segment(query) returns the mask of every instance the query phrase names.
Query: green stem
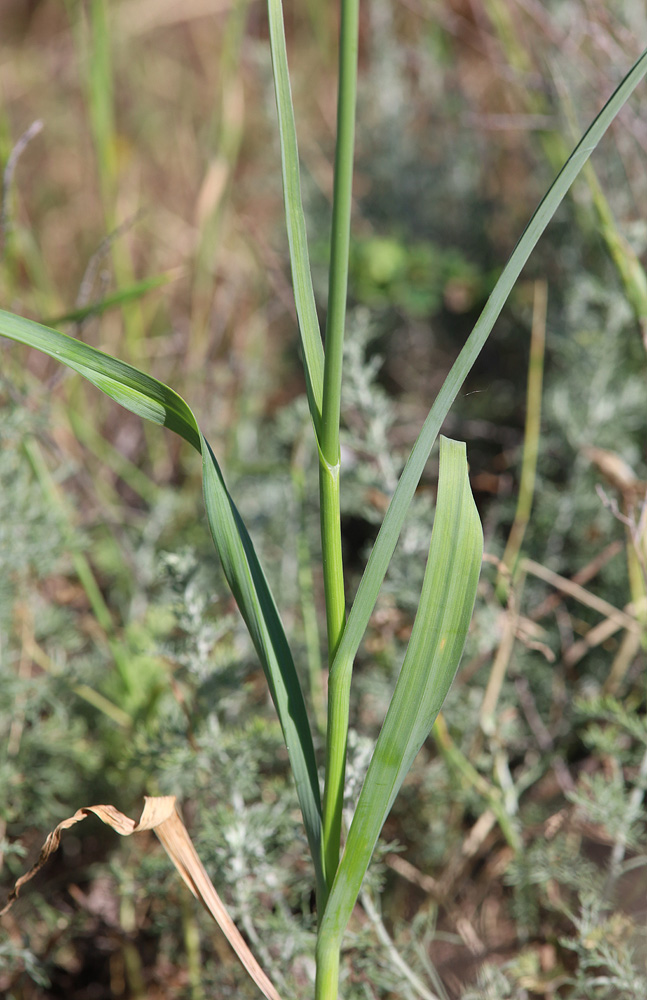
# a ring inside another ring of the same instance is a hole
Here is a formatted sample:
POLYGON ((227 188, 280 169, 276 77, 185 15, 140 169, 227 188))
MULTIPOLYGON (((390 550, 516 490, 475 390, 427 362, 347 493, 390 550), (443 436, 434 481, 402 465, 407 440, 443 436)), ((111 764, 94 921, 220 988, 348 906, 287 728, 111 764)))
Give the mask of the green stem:
POLYGON ((432 732, 439 748, 448 765, 464 777, 468 784, 474 788, 488 803, 494 815, 509 846, 518 854, 523 850, 523 845, 518 828, 514 820, 507 812, 500 789, 493 786, 481 775, 455 744, 449 734, 443 715, 440 712, 434 724, 432 732))
MULTIPOLYGON (((345 624, 345 599, 341 539, 339 495, 339 465, 329 466, 320 452, 319 470, 323 574, 326 609, 329 663, 333 662, 345 624)), ((339 684, 329 684, 325 778, 323 809, 323 833, 324 863, 327 886, 331 886, 339 861, 348 718, 348 711, 343 712, 343 706, 348 703, 339 689, 339 684)))
MULTIPOLYGON (((502 559, 503 565, 514 575, 523 540, 530 516, 534 494, 541 425, 541 407, 546 331, 547 287, 546 281, 537 281, 535 287, 530 353, 527 382, 527 406, 522 464, 518 500, 513 523, 502 559)), ((509 585, 500 572, 497 584, 497 591, 501 600, 505 601, 508 595, 509 585)))
POLYGON ((336 465, 339 459, 339 430, 341 385, 349 255, 357 74, 359 0, 342 0, 341 13, 338 102, 337 111, 337 135, 334 182, 328 304, 325 339, 324 387, 323 392, 321 450, 328 465, 336 465))
MULTIPOLYGON (((320 458, 321 527, 329 659, 332 664, 345 624, 345 605, 339 493, 340 453, 339 435, 341 387, 349 257, 358 48, 359 0, 342 0, 341 11, 337 128, 327 323, 326 327, 320 458)), ((335 711, 348 702, 333 685, 329 690, 329 710, 327 732, 326 767, 323 813, 324 856, 327 883, 331 886, 339 861, 348 716, 348 711, 335 711)))
POLYGON ((338 992, 340 949, 338 940, 334 939, 332 941, 320 938, 317 943, 316 956, 316 971, 315 1000, 337 1000, 338 992))

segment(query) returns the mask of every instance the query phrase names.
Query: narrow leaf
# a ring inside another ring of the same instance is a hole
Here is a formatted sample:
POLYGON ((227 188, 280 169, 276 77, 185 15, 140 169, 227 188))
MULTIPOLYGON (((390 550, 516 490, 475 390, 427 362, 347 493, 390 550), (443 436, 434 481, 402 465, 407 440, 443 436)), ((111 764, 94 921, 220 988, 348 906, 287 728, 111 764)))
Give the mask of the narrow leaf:
POLYGON ((448 412, 487 339, 517 279, 530 255, 571 185, 618 113, 647 72, 647 49, 623 80, 584 135, 535 211, 492 292, 476 324, 442 386, 416 441, 390 503, 360 583, 331 671, 350 675, 353 661, 366 629, 412 499, 438 433, 448 412))
POLYGON ((67 323, 79 323, 91 316, 101 315, 105 312, 141 298, 149 292, 158 288, 175 279, 177 271, 148 277, 140 281, 119 289, 113 293, 96 302, 92 302, 67 313, 44 320, 44 326, 55 326, 67 323))
POLYGON ((281 0, 268 0, 270 42, 279 127, 285 210, 294 293, 302 345, 309 407, 318 440, 320 435, 322 404, 324 355, 311 278, 304 211, 302 203, 296 130, 289 77, 281 0))
POLYGON ((441 437, 438 495, 428 559, 418 611, 400 675, 362 787, 344 851, 326 907, 320 931, 323 949, 340 941, 356 900, 378 837, 408 770, 429 733, 451 685, 460 661, 474 605, 482 557, 483 540, 481 526, 469 485, 465 444, 441 437))
POLYGON ((319 786, 312 737, 300 683, 281 620, 249 535, 225 485, 220 468, 187 403, 169 387, 135 368, 66 335, 0 310, 0 335, 38 349, 73 368, 118 403, 136 414, 173 430, 193 446, 202 455, 204 496, 211 533, 228 581, 262 664, 283 731, 315 867, 319 893, 324 885, 321 852, 321 810, 319 786))

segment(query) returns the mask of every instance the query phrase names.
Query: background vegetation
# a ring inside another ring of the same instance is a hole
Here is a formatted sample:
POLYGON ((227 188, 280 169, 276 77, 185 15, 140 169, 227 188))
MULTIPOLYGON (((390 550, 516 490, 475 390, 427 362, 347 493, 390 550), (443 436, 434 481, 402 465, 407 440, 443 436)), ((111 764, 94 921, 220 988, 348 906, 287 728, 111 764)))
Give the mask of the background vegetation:
MULTIPOLYGON (((647 993, 645 918, 645 546, 639 523, 645 493, 647 284, 640 262, 647 249, 646 103, 643 86, 623 113, 542 242, 448 420, 445 430, 466 441, 488 551, 468 650, 444 714, 403 787, 345 941, 342 995, 346 998, 643 998, 647 993), (533 419, 541 419, 535 483, 532 490, 533 419), (520 543, 523 557, 512 578, 500 568, 520 543), (534 325, 534 395, 525 387, 534 325), (565 594, 564 576, 582 586, 565 594)), ((281 206, 280 165, 264 5, 217 0, 42 2, 2 6, 0 159, 5 169, 0 286, 2 306, 47 322, 66 316, 64 329, 169 381, 189 400, 215 447, 271 577, 316 709, 320 708, 321 652, 312 613, 323 589, 316 573, 315 457, 309 447, 281 206), (35 120, 43 123, 15 160, 18 140, 35 120)), ((312 995, 312 894, 294 790, 266 685, 210 547, 200 506, 198 462, 169 435, 154 433, 49 361, 3 345, 0 474, 0 846, 6 890, 37 852, 46 831, 82 804, 106 801, 135 816, 143 793, 177 794, 205 864, 253 949, 286 998, 312 995)), ((496 0, 398 4, 377 0, 363 9, 348 374, 344 392, 344 558, 358 574, 417 428, 527 218, 571 144, 646 43, 647 23, 639 2, 496 0)), ((180 885, 153 840, 123 841, 88 820, 2 922, 0 989, 10 997, 252 997, 255 989, 180 885)), ((433 461, 414 505, 358 664, 354 691, 351 774, 360 780, 404 652, 422 580, 436 483, 433 461)), ((315 282, 325 283, 335 94, 335 12, 313 1, 285 10, 315 282)))

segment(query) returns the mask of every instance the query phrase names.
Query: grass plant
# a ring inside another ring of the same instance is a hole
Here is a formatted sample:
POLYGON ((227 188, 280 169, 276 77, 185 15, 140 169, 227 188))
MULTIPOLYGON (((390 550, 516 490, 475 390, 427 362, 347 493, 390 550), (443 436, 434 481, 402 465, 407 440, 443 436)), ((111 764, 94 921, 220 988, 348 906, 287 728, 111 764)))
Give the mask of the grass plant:
MULTIPOLYGON (((110 8, 106 0, 92 0, 85 15, 78 18, 72 5, 69 5, 69 15, 78 28, 78 52, 80 68, 87 94, 87 103, 102 201, 106 229, 110 234, 115 230, 120 192, 118 184, 118 137, 115 124, 114 89, 114 74, 111 48, 112 38, 110 8)), ((135 295, 129 306, 127 297, 121 300, 125 333, 125 348, 128 357, 136 355, 137 342, 142 335, 143 323, 138 301, 139 295, 135 295)), ((123 240, 113 239, 109 244, 116 276, 120 286, 134 286, 133 265, 123 240)))
MULTIPOLYGON (((317 904, 316 1000, 337 1000, 341 945, 379 836, 406 776, 432 727, 448 763, 487 799, 514 852, 520 841, 503 794, 483 781, 451 740, 439 713, 457 671, 472 617, 482 557, 482 530, 469 485, 465 444, 440 437, 438 493, 426 568, 415 619, 402 667, 365 774, 345 838, 343 834, 349 736, 349 706, 353 666, 417 487, 447 414, 494 326, 526 262, 568 190, 622 106, 647 72, 647 52, 634 64, 577 145, 530 220, 466 342, 431 407, 392 496, 353 602, 347 610, 347 578, 343 567, 340 504, 340 424, 351 219, 359 12, 358 0, 342 0, 332 230, 325 338, 321 335, 308 256, 305 216, 302 204, 297 139, 280 0, 269 0, 270 40, 281 150, 286 225, 310 419, 318 458, 322 571, 329 671, 322 797, 315 744, 304 692, 305 683, 254 544, 229 490, 215 455, 188 403, 169 386, 136 368, 85 343, 10 312, 0 311, 0 334, 59 360, 135 415, 174 431, 201 455, 204 502, 211 535, 226 578, 251 637, 275 705, 291 767, 310 852, 317 904)), ((81 556, 75 561, 126 685, 129 681, 121 648, 113 647, 111 616, 81 556)), ((527 522, 535 461, 529 448, 519 524, 527 522)), ((106 5, 97 1, 91 8, 97 17, 105 15, 106 5)), ((300 577, 310 590, 305 552, 300 577)), ((513 563, 519 551, 520 539, 507 557, 513 563)), ((535 350, 535 378, 541 363, 535 350)), ((536 440, 537 426, 527 432, 536 440)))

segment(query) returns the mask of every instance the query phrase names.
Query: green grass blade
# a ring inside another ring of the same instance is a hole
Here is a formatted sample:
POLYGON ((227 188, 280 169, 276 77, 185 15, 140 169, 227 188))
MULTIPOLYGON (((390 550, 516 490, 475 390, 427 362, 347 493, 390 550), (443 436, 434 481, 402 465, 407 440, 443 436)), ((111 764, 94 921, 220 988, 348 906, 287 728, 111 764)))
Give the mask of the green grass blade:
POLYGON ((354 905, 380 832, 406 774, 431 729, 454 678, 462 653, 473 609, 482 558, 483 540, 480 522, 469 486, 465 444, 441 438, 438 496, 428 559, 419 606, 402 669, 362 787, 344 851, 325 911, 319 934, 323 950, 330 950, 332 943, 339 944, 354 905))
POLYGON ((294 292, 303 352, 308 400, 317 438, 320 440, 323 385, 324 355, 311 278, 304 211, 302 203, 296 130, 289 77, 281 0, 268 0, 270 42, 280 137, 285 211, 294 292))
POLYGON ((86 70, 87 78, 87 91, 90 121, 96 152, 97 165, 105 211, 109 229, 114 228, 114 203, 117 184, 117 152, 114 104, 114 78, 111 53, 111 36, 108 0, 91 0, 88 11, 90 35, 86 70))
POLYGON ((139 299, 149 292, 167 284, 175 279, 177 272, 169 272, 147 278, 122 288, 100 300, 78 308, 67 313, 43 320, 45 326, 55 326, 67 323, 80 323, 92 316, 100 315, 109 310, 139 299))
POLYGON ((391 501, 362 578, 330 673, 338 672, 348 676, 348 683, 339 687, 348 691, 353 661, 366 629, 411 501, 440 428, 454 400, 486 341, 523 267, 571 185, 610 125, 635 88, 647 72, 647 49, 620 84, 580 141, 537 208, 505 267, 478 320, 439 392, 413 448, 391 501))
POLYGON ((322 857, 322 821, 319 783, 310 726, 302 691, 286 635, 269 586, 244 523, 227 490, 221 471, 210 446, 201 434, 202 446, 204 495, 210 529, 228 581, 263 666, 268 686, 280 720, 301 807, 316 874, 318 898, 326 891, 322 857))
POLYGON ((200 433, 192 412, 184 400, 166 385, 125 363, 62 333, 4 311, 0 309, 0 335, 37 349, 72 368, 121 405, 143 418, 167 427, 177 433, 197 450, 201 451, 200 433))
POLYGON ((180 396, 164 384, 132 367, 66 335, 0 310, 0 335, 38 349, 71 367, 120 404, 138 415, 175 431, 202 454, 203 484, 209 526, 229 584, 249 631, 262 664, 283 731, 315 867, 318 893, 322 892, 324 885, 321 851, 321 802, 312 737, 300 683, 278 612, 249 535, 228 492, 215 456, 202 434, 190 408, 180 396))

